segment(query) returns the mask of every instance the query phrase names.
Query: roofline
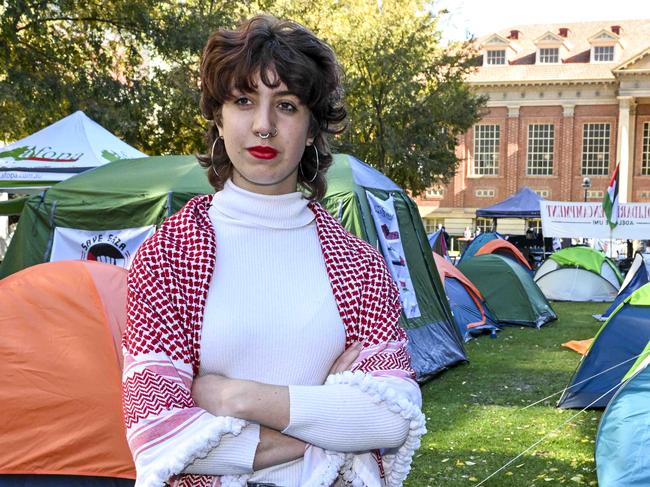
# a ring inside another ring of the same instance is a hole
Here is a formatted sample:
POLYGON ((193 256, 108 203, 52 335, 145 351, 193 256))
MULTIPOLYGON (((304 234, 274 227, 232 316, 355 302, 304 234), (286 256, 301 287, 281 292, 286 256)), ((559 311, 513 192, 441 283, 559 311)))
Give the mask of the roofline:
POLYGON ((616 84, 617 80, 614 78, 609 79, 582 79, 560 80, 537 80, 505 81, 489 81, 485 82, 468 80, 467 83, 471 86, 477 87, 498 86, 525 86, 529 85, 533 86, 544 85, 568 85, 591 84, 616 84))
POLYGON ((649 53, 650 53, 650 47, 647 47, 633 55, 615 67, 612 71, 615 72, 619 72, 624 70, 625 66, 629 65, 637 61, 649 53))

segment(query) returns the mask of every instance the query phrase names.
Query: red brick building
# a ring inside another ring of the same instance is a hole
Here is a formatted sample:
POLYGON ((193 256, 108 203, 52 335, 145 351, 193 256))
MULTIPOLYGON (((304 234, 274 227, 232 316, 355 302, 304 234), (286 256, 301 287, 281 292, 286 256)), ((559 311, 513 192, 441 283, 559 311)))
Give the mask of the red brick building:
MULTIPOLYGON (((635 20, 518 26, 477 39, 477 46, 482 54, 482 66, 467 80, 477 91, 489 97, 486 116, 459 140, 456 153, 461 162, 455 176, 448 186, 432 188, 417 202, 428 230, 442 223, 451 235, 462 235, 464 228, 486 227, 490 222, 475 219, 475 210, 497 203, 526 185, 547 199, 569 201, 601 201, 617 161, 620 161, 620 201, 650 201, 650 20, 635 20), (590 188, 583 189, 584 178, 589 178, 590 188)), ((507 233, 524 233, 526 226, 539 224, 520 220, 499 220, 498 230, 507 233)))

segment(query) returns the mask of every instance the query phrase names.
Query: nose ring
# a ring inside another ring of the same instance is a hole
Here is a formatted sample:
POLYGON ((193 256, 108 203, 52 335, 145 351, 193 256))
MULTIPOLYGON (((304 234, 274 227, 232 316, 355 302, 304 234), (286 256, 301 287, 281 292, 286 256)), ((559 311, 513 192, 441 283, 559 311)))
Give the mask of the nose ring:
POLYGON ((274 128, 273 131, 268 132, 264 133, 260 132, 257 132, 257 135, 262 139, 268 139, 269 137, 273 137, 277 136, 278 132, 277 128, 274 128))

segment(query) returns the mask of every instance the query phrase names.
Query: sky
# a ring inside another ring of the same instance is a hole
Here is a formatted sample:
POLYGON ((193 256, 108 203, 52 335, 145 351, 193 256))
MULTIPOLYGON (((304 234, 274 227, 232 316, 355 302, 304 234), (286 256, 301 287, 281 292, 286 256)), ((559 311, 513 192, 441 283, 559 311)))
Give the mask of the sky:
POLYGON ((449 11, 440 24, 445 40, 465 40, 470 34, 476 37, 502 30, 511 26, 523 24, 613 20, 650 19, 650 0, 453 0, 433 0, 434 10, 445 8, 449 11))

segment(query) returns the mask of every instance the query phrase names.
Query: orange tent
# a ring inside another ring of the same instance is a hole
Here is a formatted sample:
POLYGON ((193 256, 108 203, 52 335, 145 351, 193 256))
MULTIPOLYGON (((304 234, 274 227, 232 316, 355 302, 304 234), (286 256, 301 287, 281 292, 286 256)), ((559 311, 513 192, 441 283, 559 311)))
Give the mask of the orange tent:
MULTIPOLYGON (((3 420, 0 426, 0 484, 6 474, 81 476, 120 479, 135 479, 135 469, 126 440, 121 408, 121 374, 122 360, 120 338, 125 323, 126 271, 115 266, 87 261, 63 261, 30 267, 0 281, 0 401, 3 420)), ((74 485, 64 481, 60 485, 74 485)))
POLYGON ((477 251, 475 255, 490 254, 497 254, 512 258, 524 266, 527 270, 532 270, 530 265, 522 253, 511 243, 503 239, 497 239, 489 241, 485 244, 477 251))

